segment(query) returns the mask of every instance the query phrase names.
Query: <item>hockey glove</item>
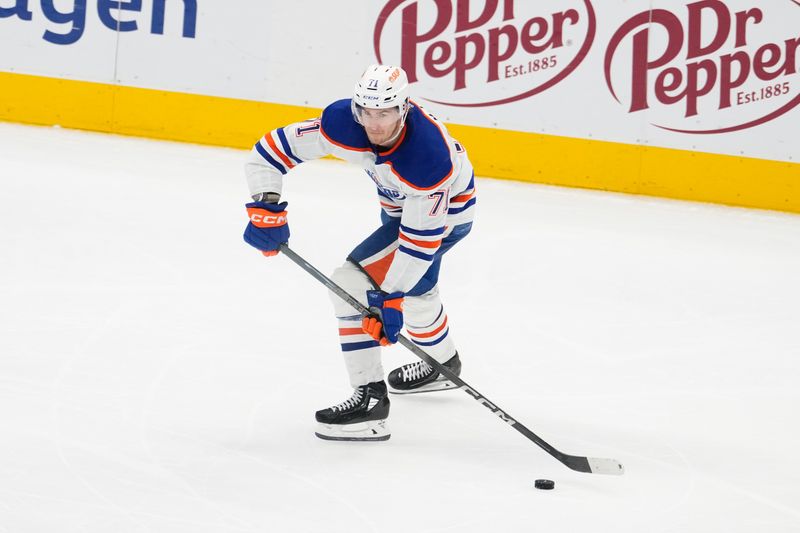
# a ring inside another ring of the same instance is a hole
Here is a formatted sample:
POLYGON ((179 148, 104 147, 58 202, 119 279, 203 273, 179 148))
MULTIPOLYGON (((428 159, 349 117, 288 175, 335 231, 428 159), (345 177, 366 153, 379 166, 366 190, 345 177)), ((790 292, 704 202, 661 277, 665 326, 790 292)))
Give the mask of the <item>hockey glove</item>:
POLYGON ((396 343, 403 326, 403 306, 404 293, 396 292, 389 294, 379 290, 368 290, 367 294, 368 306, 373 313, 364 317, 362 321, 362 329, 376 340, 383 346, 396 343))
POLYGON ((248 215, 250 219, 243 236, 245 241, 252 246, 262 251, 263 255, 268 256, 277 255, 279 246, 287 242, 290 236, 286 208, 289 203, 283 202, 278 204, 262 202, 253 202, 246 205, 248 215))

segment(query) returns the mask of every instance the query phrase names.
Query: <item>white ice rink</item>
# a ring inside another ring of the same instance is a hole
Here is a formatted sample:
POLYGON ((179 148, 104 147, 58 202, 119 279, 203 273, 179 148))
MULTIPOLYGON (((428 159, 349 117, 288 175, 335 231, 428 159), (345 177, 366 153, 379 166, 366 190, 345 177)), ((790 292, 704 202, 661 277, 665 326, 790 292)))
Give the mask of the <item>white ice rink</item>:
MULTIPOLYGON (((440 285, 464 367, 462 378, 550 443, 567 453, 618 458, 628 470, 621 478, 571 472, 461 391, 392 398, 391 440, 384 443, 331 443, 314 438, 314 411, 346 399, 351 394, 339 350, 336 326, 325 288, 282 255, 268 260, 242 242, 247 192, 241 168, 245 152, 0 123, 0 533, 436 532, 783 533, 800 530, 800 216, 480 179, 474 232, 445 257, 440 285), (535 478, 553 478, 557 488, 547 493, 533 488, 535 478)), ((328 273, 379 223, 375 189, 362 171, 333 160, 299 166, 286 181, 293 249, 328 273)), ((398 345, 385 353, 386 370, 414 358, 398 345)))

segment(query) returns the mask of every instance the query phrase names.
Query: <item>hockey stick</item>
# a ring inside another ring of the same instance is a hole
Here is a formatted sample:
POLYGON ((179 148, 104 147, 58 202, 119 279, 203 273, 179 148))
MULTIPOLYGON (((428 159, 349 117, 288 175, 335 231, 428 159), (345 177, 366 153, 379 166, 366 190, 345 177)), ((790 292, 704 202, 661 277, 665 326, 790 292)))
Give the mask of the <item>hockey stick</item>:
MULTIPOLYGON (((398 342, 428 364, 434 368, 501 419, 569 468, 579 472, 600 474, 619 475, 624 473, 624 466, 618 461, 613 459, 576 456, 563 453, 552 446, 494 404, 446 367, 435 360, 411 341, 401 334, 398 338, 398 342)), ((340 287, 292 250, 285 243, 280 245, 281 252, 362 314, 367 316, 371 311, 349 293, 340 287)))

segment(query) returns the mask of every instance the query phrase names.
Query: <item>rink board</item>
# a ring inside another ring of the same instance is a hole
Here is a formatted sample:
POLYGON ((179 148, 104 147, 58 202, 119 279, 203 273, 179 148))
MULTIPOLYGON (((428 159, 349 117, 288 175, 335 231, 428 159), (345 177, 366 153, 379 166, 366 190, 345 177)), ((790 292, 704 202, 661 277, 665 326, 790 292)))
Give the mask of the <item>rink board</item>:
POLYGON ((354 81, 369 63, 399 64, 408 73, 412 98, 445 123, 467 148, 480 176, 800 212, 800 144, 797 139, 800 110, 800 1, 642 0, 549 0, 543 3, 512 0, 352 0, 345 11, 340 3, 317 0, 279 3, 245 0, 234 3, 185 0, 34 2, 20 0, 0 6, 3 53, 0 58, 0 119, 241 148, 247 148, 269 129, 315 116, 333 100, 350 97, 354 81))
MULTIPOLYGON (((466 146, 479 175, 506 179, 708 202, 748 207, 800 212, 800 164, 655 147, 451 124, 450 131, 466 146)), ((314 108, 129 87, 0 72, 0 84, 3 88, 3 101, 0 105, 0 120, 66 127, 238 148, 249 148, 256 139, 271 128, 317 116, 321 110, 314 108)))

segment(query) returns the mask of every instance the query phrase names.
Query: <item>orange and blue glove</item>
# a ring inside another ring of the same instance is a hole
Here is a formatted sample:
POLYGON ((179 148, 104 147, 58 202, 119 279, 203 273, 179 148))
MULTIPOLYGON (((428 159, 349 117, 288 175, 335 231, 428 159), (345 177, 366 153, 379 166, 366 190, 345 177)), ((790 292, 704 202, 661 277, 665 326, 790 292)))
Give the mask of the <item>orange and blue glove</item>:
POLYGON ((252 246, 262 251, 265 256, 273 256, 278 254, 278 249, 281 244, 288 242, 290 234, 286 212, 287 202, 282 202, 278 204, 262 202, 252 202, 245 205, 250 219, 243 236, 245 241, 252 246))
POLYGON ((367 294, 368 306, 373 312, 362 319, 362 329, 383 346, 396 343, 403 326, 403 306, 404 293, 396 292, 389 294, 379 290, 368 290, 367 294))

